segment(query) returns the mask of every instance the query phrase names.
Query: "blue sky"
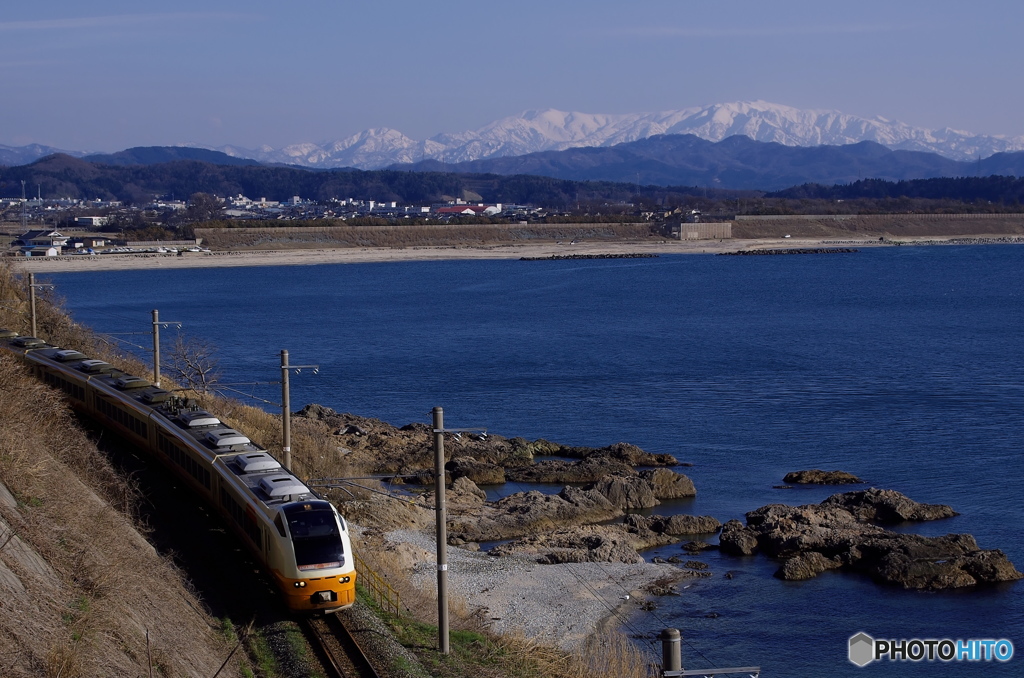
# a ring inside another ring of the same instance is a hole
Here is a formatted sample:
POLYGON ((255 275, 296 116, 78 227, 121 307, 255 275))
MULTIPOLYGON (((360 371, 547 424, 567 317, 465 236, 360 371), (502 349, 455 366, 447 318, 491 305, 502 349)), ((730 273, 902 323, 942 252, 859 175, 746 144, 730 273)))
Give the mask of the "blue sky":
POLYGON ((868 116, 878 115, 925 127, 949 127, 987 134, 1024 135, 1024 39, 1024 3, 989 0, 965 2, 903 0, 844 2, 692 0, 461 2, 356 1, 178 0, 174 3, 139 0, 51 0, 33 3, 6 3, 0 21, 0 145, 41 143, 67 149, 109 151, 131 146, 184 144, 256 146, 339 139, 370 127, 393 127, 416 139, 470 129, 527 109, 555 108, 595 113, 647 112, 757 98, 803 108, 821 108, 868 116))

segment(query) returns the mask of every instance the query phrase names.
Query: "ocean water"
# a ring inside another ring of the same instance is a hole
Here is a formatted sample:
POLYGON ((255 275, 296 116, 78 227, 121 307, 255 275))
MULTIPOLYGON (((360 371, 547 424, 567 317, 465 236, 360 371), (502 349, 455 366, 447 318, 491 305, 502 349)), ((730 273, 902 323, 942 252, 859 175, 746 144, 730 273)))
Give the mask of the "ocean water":
MULTIPOLYGON (((1024 246, 878 248, 854 254, 761 257, 673 256, 637 260, 432 262, 81 273, 50 275, 75 318, 104 332, 147 332, 152 308, 167 320, 182 321, 184 332, 218 346, 225 382, 273 381, 279 377, 278 352, 288 348, 293 364, 319 364, 319 375, 304 371, 291 379, 294 409, 310 401, 399 424, 428 421, 431 407, 444 406, 446 426, 485 427, 495 433, 598 447, 623 440, 693 465, 678 469, 695 480, 698 497, 657 507, 657 513, 711 514, 724 522, 768 503, 815 503, 844 488, 775 489, 786 472, 809 468, 842 469, 919 501, 951 504, 960 517, 899 528, 924 534, 971 532, 983 548, 1001 548, 1024 569, 1021 436, 1024 421, 1024 246)), ((668 626, 682 630, 685 668, 760 665, 765 676, 1024 675, 1023 658, 996 663, 874 663, 860 670, 847 661, 847 640, 861 630, 876 638, 1007 638, 1024 649, 1024 582, 964 592, 924 593, 882 587, 859 575, 830 572, 806 582, 782 582, 771 577, 778 564, 760 556, 736 559, 713 551, 696 558, 709 564, 713 577, 694 581, 680 596, 658 599, 659 609, 630 617, 625 627, 646 650, 661 652, 648 638, 668 626)), ((268 400, 280 400, 275 386, 238 387, 268 400)), ((647 557, 683 555, 676 545, 645 553, 647 557)), ((148 347, 146 335, 122 337, 148 347)))

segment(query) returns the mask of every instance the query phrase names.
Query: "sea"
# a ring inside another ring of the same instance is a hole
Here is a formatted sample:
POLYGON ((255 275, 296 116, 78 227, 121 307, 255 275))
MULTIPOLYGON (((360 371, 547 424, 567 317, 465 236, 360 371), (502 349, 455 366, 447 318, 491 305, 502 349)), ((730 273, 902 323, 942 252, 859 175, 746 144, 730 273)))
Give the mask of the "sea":
MULTIPOLYGON (((493 433, 593 447, 628 441, 650 452, 673 454, 698 488, 696 499, 664 503, 651 512, 712 515, 723 522, 770 503, 813 504, 846 487, 779 487, 786 472, 812 468, 849 471, 875 487, 897 490, 920 502, 950 504, 959 517, 895 528, 921 534, 972 533, 982 548, 1001 549, 1024 570, 1024 460, 1024 246, 988 245, 873 248, 851 253, 762 256, 665 255, 647 259, 452 261, 70 273, 47 276, 73 316, 149 359, 151 310, 217 349, 223 382, 277 412, 280 350, 288 349, 292 365, 317 365, 291 376, 293 410, 311 402, 400 425, 430 421, 431 407, 444 407, 446 427, 482 427, 493 433)), ((664 627, 681 630, 683 666, 688 669, 759 666, 762 676, 1023 676, 1024 655, 1005 662, 875 662, 861 669, 848 660, 848 639, 861 631, 876 639, 1008 639, 1024 654, 1024 582, 953 592, 922 592, 882 586, 859 574, 828 572, 806 582, 784 582, 771 576, 779 564, 763 556, 730 557, 713 550, 693 559, 707 563, 713 576, 684 582, 678 596, 658 597, 655 610, 622 617, 623 628, 652 659, 661 656, 656 636, 664 627)), ((644 552, 646 558, 687 556, 675 545, 644 552)), ((510 485, 491 490, 492 497, 533 487, 510 485)), ((179 329, 163 329, 165 346, 179 329)))

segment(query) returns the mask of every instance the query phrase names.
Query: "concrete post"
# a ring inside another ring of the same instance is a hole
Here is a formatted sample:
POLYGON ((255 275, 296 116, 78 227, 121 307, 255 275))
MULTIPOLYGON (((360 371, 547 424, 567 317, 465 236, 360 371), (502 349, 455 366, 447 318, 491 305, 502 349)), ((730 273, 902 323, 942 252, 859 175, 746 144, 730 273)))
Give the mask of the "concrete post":
POLYGON ((154 376, 153 381, 154 386, 160 387, 160 348, 159 327, 160 329, 158 310, 154 309, 152 312, 152 317, 153 353, 153 372, 154 376))
POLYGON ((290 470, 291 464, 290 427, 290 399, 289 376, 290 367, 289 364, 289 354, 287 350, 281 350, 281 366, 282 374, 281 378, 282 390, 282 441, 283 462, 286 469, 290 470))
POLYGON ((449 640, 448 598, 447 583, 447 537, 446 528, 444 439, 443 408, 433 407, 433 422, 435 457, 435 483, 437 574, 439 651, 446 656, 450 653, 449 640))
POLYGON ((29 273, 29 289, 30 305, 31 327, 31 336, 37 337, 36 295, 35 290, 35 280, 34 273, 29 273))
POLYGON ((678 671, 682 670, 681 659, 681 634, 679 630, 672 628, 665 628, 659 636, 662 642, 663 664, 663 671, 678 671))

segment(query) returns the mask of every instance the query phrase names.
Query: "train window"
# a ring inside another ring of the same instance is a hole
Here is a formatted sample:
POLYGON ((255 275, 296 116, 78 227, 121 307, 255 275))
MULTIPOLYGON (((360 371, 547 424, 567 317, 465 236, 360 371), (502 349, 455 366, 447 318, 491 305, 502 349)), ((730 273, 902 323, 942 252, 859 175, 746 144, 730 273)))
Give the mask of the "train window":
POLYGON ((339 567, 344 561, 344 550, 335 513, 327 502, 320 501, 293 504, 285 507, 284 512, 287 519, 297 564, 299 570, 307 570, 334 567, 339 567))
POLYGON ((274 523, 281 537, 287 537, 286 533, 283 519, 281 513, 278 513, 275 518, 274 523))

